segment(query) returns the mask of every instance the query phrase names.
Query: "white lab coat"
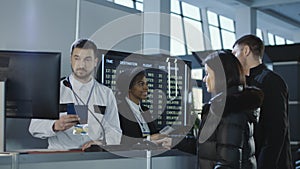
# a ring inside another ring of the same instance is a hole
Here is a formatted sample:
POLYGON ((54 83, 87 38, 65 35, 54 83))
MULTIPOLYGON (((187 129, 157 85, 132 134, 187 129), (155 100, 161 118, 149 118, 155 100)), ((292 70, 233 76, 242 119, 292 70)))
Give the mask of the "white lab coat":
MULTIPOLYGON (((94 114, 99 120, 102 124, 105 130, 106 143, 109 145, 113 145, 120 144, 122 133, 120 126, 118 112, 115 98, 111 89, 99 83, 94 79, 87 84, 83 84, 78 81, 70 74, 69 79, 73 89, 82 100, 86 103, 89 93, 95 81, 95 85, 89 102, 88 107, 94 114), (106 106, 105 114, 95 113, 94 109, 94 105, 106 106)), ((54 132, 52 128, 55 120, 32 119, 29 127, 29 132, 35 137, 44 139, 48 138, 48 148, 58 150, 75 149, 80 148, 85 143, 92 140, 102 140, 102 129, 100 125, 91 114, 89 111, 88 116, 88 135, 73 135, 73 127, 69 129, 64 131, 54 132)), ((72 103, 77 104, 75 97, 71 89, 65 86, 62 80, 60 90, 60 103, 72 103)), ((66 114, 66 111, 59 114, 62 115, 66 114)), ((79 104, 82 105, 82 104, 79 100, 79 104)))

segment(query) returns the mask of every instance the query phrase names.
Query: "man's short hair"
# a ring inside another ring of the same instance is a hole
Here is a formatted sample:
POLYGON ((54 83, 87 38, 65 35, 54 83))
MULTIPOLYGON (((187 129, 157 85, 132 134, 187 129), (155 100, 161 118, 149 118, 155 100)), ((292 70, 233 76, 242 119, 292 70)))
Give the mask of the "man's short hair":
POLYGON ((258 37, 254 35, 250 34, 248 35, 243 36, 236 41, 233 46, 234 48, 237 45, 243 45, 241 46, 245 45, 249 46, 250 49, 255 56, 259 57, 259 59, 262 59, 264 52, 264 48, 265 48, 262 40, 258 37))
POLYGON ((94 51, 95 57, 98 57, 98 51, 97 46, 92 40, 86 39, 80 39, 78 40, 77 40, 72 44, 71 49, 71 56, 73 52, 73 51, 75 48, 86 49, 92 49, 94 51))

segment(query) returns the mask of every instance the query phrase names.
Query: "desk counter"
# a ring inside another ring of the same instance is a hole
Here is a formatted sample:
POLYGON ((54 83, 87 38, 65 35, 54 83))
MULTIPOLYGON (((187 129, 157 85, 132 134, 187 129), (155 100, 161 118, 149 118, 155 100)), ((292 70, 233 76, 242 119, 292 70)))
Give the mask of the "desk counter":
POLYGON ((55 152, 51 151, 47 152, 41 151, 31 151, 26 153, 22 152, 12 153, 0 153, 0 168, 3 169, 187 169, 196 169, 196 156, 191 154, 182 152, 178 150, 170 150, 164 152, 160 150, 145 151, 147 150, 133 150, 131 151, 102 152, 91 152, 69 151, 61 151, 55 152), (152 154, 156 154, 153 157, 152 154))

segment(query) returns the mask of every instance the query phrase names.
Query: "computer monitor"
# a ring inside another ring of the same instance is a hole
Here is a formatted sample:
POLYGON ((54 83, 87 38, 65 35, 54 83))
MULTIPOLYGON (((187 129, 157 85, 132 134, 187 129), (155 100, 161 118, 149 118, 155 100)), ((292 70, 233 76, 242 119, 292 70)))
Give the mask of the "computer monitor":
POLYGON ((5 99, 5 109, 6 117, 13 118, 29 118, 52 119, 59 119, 59 107, 60 73, 61 53, 57 52, 46 52, 24 51, 0 51, 0 79, 5 82, 5 93, 4 91, 5 99))
POLYGON ((168 125, 172 126, 174 128, 179 128, 185 126, 190 126, 194 124, 194 116, 191 115, 191 102, 189 102, 189 95, 191 92, 191 76, 190 69, 191 63, 188 61, 180 60, 175 57, 171 57, 167 55, 160 54, 154 55, 146 55, 131 53, 116 51, 112 51, 98 50, 102 57, 96 77, 99 82, 111 88, 115 93, 116 89, 116 80, 119 73, 128 68, 133 68, 138 66, 144 68, 148 82, 149 94, 147 99, 143 101, 143 105, 147 106, 152 115, 156 120, 157 124, 156 124, 159 130, 168 125))

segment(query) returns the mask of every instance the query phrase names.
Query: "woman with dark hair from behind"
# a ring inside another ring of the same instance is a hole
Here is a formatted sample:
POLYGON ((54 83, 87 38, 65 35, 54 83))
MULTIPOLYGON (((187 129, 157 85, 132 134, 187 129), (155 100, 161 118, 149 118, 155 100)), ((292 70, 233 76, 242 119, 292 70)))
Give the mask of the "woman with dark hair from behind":
POLYGON ((256 88, 246 86, 245 78, 242 71, 242 67, 237 58, 228 51, 222 50, 208 55, 203 61, 205 68, 206 74, 203 80, 206 84, 207 90, 212 96, 209 102, 203 106, 198 142, 198 169, 211 169, 220 168, 233 169, 256 169, 255 149, 253 137, 253 123, 257 123, 259 116, 259 108, 263 99, 263 95, 262 91, 256 88))
POLYGON ((125 71, 118 75, 116 85, 117 89, 116 96, 122 133, 121 144, 125 144, 130 146, 134 146, 140 143, 145 143, 150 144, 149 141, 155 144, 160 144, 166 148, 170 148, 171 144, 171 140, 166 135, 160 134, 156 126, 155 119, 153 119, 150 112, 148 107, 142 105, 142 100, 147 99, 148 93, 148 84, 145 70, 140 67, 134 67, 136 68, 126 69, 125 71))

